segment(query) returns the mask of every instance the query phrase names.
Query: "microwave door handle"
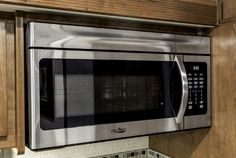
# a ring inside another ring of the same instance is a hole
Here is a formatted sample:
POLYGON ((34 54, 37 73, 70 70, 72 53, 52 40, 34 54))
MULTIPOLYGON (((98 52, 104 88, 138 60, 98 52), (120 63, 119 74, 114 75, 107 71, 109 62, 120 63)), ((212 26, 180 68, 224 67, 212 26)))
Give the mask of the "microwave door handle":
POLYGON ((183 62, 179 56, 175 56, 174 61, 176 62, 180 72, 182 88, 182 94, 181 99, 180 108, 177 115, 175 119, 176 119, 176 123, 178 123, 178 124, 182 122, 187 106, 188 96, 188 83, 186 70, 183 62))

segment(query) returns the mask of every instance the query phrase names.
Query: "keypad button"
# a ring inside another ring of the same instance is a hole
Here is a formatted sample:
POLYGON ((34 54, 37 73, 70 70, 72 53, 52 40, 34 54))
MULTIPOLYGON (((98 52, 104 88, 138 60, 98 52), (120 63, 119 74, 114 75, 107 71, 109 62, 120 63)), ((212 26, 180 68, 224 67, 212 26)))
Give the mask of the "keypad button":
POLYGON ((200 73, 199 76, 203 76, 203 73, 200 73))
POLYGON ((192 78, 188 78, 188 81, 192 81, 193 79, 192 78))
POLYGON ((203 104, 203 101, 198 102, 201 104, 203 104))
POLYGON ((205 79, 202 77, 199 78, 200 82, 201 81, 205 79))
POLYGON ((200 81, 199 84, 204 84, 204 82, 202 81, 200 81))
POLYGON ((196 81, 194 81, 194 84, 197 85, 199 83, 196 81))
POLYGON ((192 86, 190 84, 189 89, 192 89, 192 86))
POLYGON ((199 107, 202 109, 203 107, 204 109, 204 105, 201 104, 199 107))
POLYGON ((193 107, 192 106, 188 106, 188 108, 190 111, 193 107))
POLYGON ((193 78, 194 81, 197 81, 199 79, 197 78, 193 78))
POLYGON ((204 88, 204 86, 202 85, 200 85, 199 88, 204 88))

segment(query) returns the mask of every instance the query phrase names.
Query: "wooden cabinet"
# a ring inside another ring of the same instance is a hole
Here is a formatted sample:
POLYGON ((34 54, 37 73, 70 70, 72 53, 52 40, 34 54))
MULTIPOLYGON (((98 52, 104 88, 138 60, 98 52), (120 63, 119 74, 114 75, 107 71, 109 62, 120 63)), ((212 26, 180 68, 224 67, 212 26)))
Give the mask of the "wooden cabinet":
POLYGON ((2 21, 3 22, 0 22, 0 59, 0 66, 1 64, 0 71, 0 115, 0 137, 7 136, 8 130, 8 126, 7 120, 8 116, 7 109, 7 94, 6 96, 7 88, 7 78, 6 74, 7 68, 6 69, 7 65, 6 63, 7 58, 6 55, 7 55, 5 46, 6 34, 6 22, 2 21))
POLYGON ((236 14, 235 10, 236 6, 236 1, 234 0, 220 0, 221 2, 222 15, 223 21, 225 20, 229 21, 230 20, 236 19, 236 14))
POLYGON ((23 36, 23 22, 21 22, 20 18, 16 16, 16 21, 13 15, 7 14, 2 13, 0 17, 0 149, 7 148, 17 148, 19 153, 24 153, 24 147, 25 149, 24 141, 24 98, 24 68, 23 64, 24 58, 24 53, 21 47, 23 46, 24 42, 22 38, 23 36), (4 17, 2 20, 1 17, 4 17))
POLYGON ((15 51, 14 47, 15 43, 14 36, 14 21, 12 20, 0 20, 0 148, 4 148, 15 147, 16 143, 16 138, 15 140, 16 132, 16 121, 15 123, 16 117, 16 110, 15 112, 16 107, 15 96, 16 92, 15 75, 15 51))
POLYGON ((104 14, 111 15, 115 15, 129 17, 143 18, 155 20, 167 21, 187 23, 208 25, 215 26, 217 21, 216 16, 216 0, 117 0, 58 0, 54 1, 50 0, 1 0, 0 4, 1 3, 6 4, 13 4, 17 5, 43 8, 58 9, 62 11, 66 11, 83 12, 104 14))
POLYGON ((221 19, 219 19, 221 23, 235 21, 236 19, 236 14, 235 10, 236 6, 236 1, 234 0, 219 0, 218 2, 219 18, 221 19))

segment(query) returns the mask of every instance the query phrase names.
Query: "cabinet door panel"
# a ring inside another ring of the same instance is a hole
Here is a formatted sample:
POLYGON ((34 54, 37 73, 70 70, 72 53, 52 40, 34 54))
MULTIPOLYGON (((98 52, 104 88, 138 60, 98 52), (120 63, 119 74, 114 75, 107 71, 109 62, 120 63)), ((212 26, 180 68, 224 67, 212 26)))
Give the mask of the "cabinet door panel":
POLYGON ((7 112, 7 96, 6 91, 7 93, 6 76, 7 78, 6 67, 7 63, 6 62, 7 58, 6 57, 6 35, 5 22, 0 22, 0 137, 7 136, 8 132, 8 122, 7 124, 8 119, 7 112))
POLYGON ((14 21, 12 20, 0 20, 0 131, 0 149, 3 148, 9 148, 16 147, 16 97, 15 93, 16 89, 15 78, 15 38, 14 21))

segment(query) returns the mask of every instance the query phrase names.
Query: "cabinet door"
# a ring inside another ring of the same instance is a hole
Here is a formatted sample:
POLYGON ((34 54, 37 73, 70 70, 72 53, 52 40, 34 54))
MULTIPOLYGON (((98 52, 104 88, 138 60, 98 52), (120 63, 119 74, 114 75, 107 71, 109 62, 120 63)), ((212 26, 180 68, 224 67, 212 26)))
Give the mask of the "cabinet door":
POLYGON ((7 121, 8 117, 7 112, 7 93, 6 95, 7 89, 7 79, 6 81, 7 76, 6 69, 7 71, 7 66, 6 41, 6 35, 5 22, 1 21, 0 24, 0 137, 7 136, 8 130, 8 125, 7 121))
POLYGON ((12 20, 0 20, 0 149, 3 148, 11 148, 16 146, 16 99, 15 67, 15 40, 14 21, 12 20))

